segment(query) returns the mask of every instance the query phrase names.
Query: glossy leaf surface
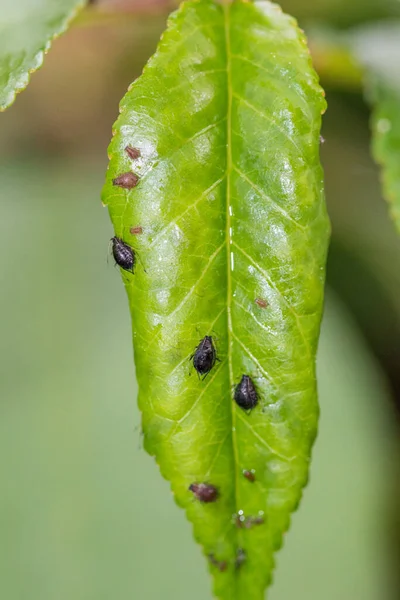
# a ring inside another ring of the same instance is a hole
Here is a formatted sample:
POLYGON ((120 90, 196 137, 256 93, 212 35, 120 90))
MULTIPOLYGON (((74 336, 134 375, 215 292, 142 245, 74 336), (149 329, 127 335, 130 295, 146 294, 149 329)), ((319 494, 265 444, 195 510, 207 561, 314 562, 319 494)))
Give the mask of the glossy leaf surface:
POLYGON ((319 129, 325 102, 303 38, 294 21, 269 2, 237 2, 223 6, 206 0, 186 3, 171 19, 156 53, 123 99, 110 150, 110 164, 103 196, 118 236, 135 250, 137 259, 134 274, 122 270, 132 315, 134 348, 146 450, 155 456, 164 477, 170 480, 177 503, 185 509, 208 559, 215 579, 214 594, 223 599, 260 599, 271 577, 274 550, 278 549, 307 479, 311 447, 316 433, 318 413, 315 376, 315 357, 321 317, 326 253, 329 234, 319 157, 319 129), (190 359, 203 336, 213 336, 218 358, 207 377, 198 378, 190 359), (233 402, 233 391, 244 373, 252 378, 259 397, 258 405, 248 413, 233 402), (219 488, 217 501, 201 504, 189 489, 190 484, 206 482, 219 488), (130 171, 140 176, 136 187, 113 185, 113 180, 130 171), (244 469, 254 472, 254 483, 242 475, 244 469))
POLYGON ((0 17, 0 110, 4 110, 13 103, 16 94, 27 86, 30 74, 42 65, 44 55, 49 49, 53 39, 65 31, 70 21, 84 4, 85 0, 3 0, 1 4, 0 17))

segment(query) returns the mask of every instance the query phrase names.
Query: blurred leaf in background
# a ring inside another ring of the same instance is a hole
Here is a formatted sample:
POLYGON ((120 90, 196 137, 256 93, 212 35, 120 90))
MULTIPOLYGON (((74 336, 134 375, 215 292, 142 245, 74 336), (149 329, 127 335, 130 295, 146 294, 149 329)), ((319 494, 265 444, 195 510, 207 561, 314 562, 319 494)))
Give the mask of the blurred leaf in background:
POLYGON ((366 96, 372 107, 371 129, 372 137, 372 149, 374 158, 381 167, 381 181, 384 195, 389 203, 389 211, 400 234, 400 84, 400 20, 382 22, 372 25, 361 27, 352 32, 350 42, 353 53, 365 69, 365 86, 366 96))
POLYGON ((0 0, 0 110, 6 109, 15 100, 15 95, 26 87, 29 81, 30 74, 42 65, 45 54, 50 47, 52 40, 66 30, 69 24, 83 6, 85 0, 59 0, 55 2, 48 0, 0 0))

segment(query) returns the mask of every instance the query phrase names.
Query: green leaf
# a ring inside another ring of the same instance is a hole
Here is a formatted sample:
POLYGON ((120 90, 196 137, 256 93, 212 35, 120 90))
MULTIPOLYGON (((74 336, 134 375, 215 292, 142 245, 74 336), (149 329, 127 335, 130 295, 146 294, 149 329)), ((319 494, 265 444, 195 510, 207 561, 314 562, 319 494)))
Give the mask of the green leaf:
POLYGON ((372 150, 374 158, 381 167, 381 176, 383 193, 389 204, 391 215, 399 232, 400 232, 400 92, 382 81, 373 78, 369 80, 368 89, 368 94, 374 108, 371 116, 372 142, 372 150))
POLYGON ((176 500, 193 523, 195 539, 202 545, 215 580, 215 595, 231 600, 258 600, 271 578, 274 551, 278 549, 307 479, 311 447, 316 434, 318 412, 315 376, 315 357, 320 326, 329 226, 324 202, 322 172, 319 161, 319 129, 325 102, 302 35, 295 22, 270 2, 238 2, 223 6, 207 0, 186 3, 172 17, 155 55, 123 99, 110 148, 110 164, 102 199, 109 208, 116 235, 135 250, 137 261, 134 274, 121 270, 131 309, 136 368, 146 450, 155 456, 164 477, 170 480, 176 500), (205 379, 198 377, 189 359, 205 335, 213 336, 219 360, 205 379), (248 414, 233 402, 233 390, 244 373, 252 377, 259 396, 259 404, 248 414), (199 503, 188 488, 192 483, 206 482, 219 488, 217 502, 199 503), (113 182, 118 176, 134 172, 140 179, 135 187, 123 188, 113 182), (263 522, 249 528, 236 526, 234 514, 247 518, 262 517, 263 522), (243 470, 255 470, 255 483, 243 477, 243 470), (254 302, 262 298, 265 308, 254 302))
POLYGON ((40 68, 43 62, 44 54, 49 50, 52 40, 66 30, 69 23, 86 2, 81 0, 3 0, 1 4, 0 37, 0 110, 4 110, 12 104, 17 93, 25 89, 29 81, 30 74, 40 68))
POLYGON ((364 70, 364 81, 366 96, 368 101, 372 107, 371 126, 372 132, 372 152, 375 160, 381 167, 381 174, 383 193, 388 201, 391 215, 400 232, 400 100, 400 20, 391 20, 363 26, 348 32, 348 41, 353 54, 362 66, 364 70))

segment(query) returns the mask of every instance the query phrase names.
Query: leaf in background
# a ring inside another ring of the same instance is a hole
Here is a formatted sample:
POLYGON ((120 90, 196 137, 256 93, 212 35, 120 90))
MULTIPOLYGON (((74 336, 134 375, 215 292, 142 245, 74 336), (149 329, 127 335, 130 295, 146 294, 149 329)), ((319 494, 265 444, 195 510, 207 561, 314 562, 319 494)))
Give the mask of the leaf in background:
POLYGON ((389 203, 391 215, 400 233, 400 106, 400 92, 392 87, 374 78, 370 78, 368 85, 368 94, 371 102, 374 107, 371 120, 372 136, 372 152, 377 163, 381 165, 381 177, 383 188, 383 193, 389 203))
POLYGON ((395 222, 397 228, 400 232, 400 77, 400 21, 392 20, 357 28, 349 33, 349 44, 355 56, 363 67, 365 71, 365 87, 367 99, 373 108, 371 121, 372 137, 372 151, 376 162, 382 166, 382 175, 383 193, 389 203, 391 215, 395 222))
POLYGON ((274 551, 278 549, 307 479, 311 447, 316 433, 318 412, 315 376, 315 357, 320 324, 329 226, 324 202, 322 172, 319 161, 319 129, 325 102, 302 35, 295 22, 270 2, 238 2, 224 6, 206 0, 185 3, 172 17, 156 53, 123 99, 110 150, 110 165, 103 194, 118 237, 136 250, 137 262, 134 274, 122 270, 131 310, 140 407, 142 411, 146 450, 156 457, 164 477, 170 480, 177 503, 184 507, 210 563, 215 580, 215 593, 220 598, 258 600, 271 578, 274 551), (213 335, 219 360, 205 379, 199 378, 189 360, 200 340, 213 335), (259 396, 259 404, 248 414, 233 402, 233 389, 244 373, 252 378, 259 396), (190 484, 206 482, 219 488, 219 498, 214 502, 200 504, 189 490, 190 484), (251 527, 237 527, 234 515, 241 515, 251 527), (254 470, 255 482, 244 477, 243 470, 254 470), (126 173, 134 172, 140 178, 137 185, 126 173))
POLYGON ((49 50, 52 40, 66 30, 70 21, 85 4, 84 0, 23 0, 3 0, 1 4, 0 27, 0 110, 4 110, 12 104, 17 93, 23 90, 27 86, 30 74, 39 68, 43 62, 44 54, 49 50))
POLYGON ((324 85, 334 89, 342 89, 349 91, 357 92, 362 88, 363 80, 363 70, 351 51, 349 47, 347 31, 339 31, 328 26, 321 24, 307 27, 307 32, 308 44, 313 60, 314 67, 324 85))

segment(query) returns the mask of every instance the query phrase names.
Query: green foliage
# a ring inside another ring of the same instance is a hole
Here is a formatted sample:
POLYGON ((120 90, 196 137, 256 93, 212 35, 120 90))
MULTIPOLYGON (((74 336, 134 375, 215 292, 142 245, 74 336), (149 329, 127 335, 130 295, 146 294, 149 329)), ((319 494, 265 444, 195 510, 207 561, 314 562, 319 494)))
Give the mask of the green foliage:
POLYGON ((371 120, 372 136, 372 147, 374 158, 382 166, 381 176, 383 188, 383 193, 389 203, 391 215, 400 233, 400 109, 400 92, 387 84, 374 78, 374 82, 370 81, 369 94, 374 107, 371 120))
POLYGON ((365 90, 366 98, 372 108, 371 126, 372 134, 372 151, 374 159, 381 167, 381 175, 383 194, 389 202, 390 212, 399 232, 400 230, 400 52, 400 20, 394 19, 356 27, 345 32, 325 27, 316 27, 309 30, 310 41, 315 57, 315 65, 324 83, 331 87, 355 91, 365 90))
POLYGON ((400 53, 400 22, 396 20, 391 22, 384 22, 364 27, 354 31, 351 37, 351 47, 355 56, 363 66, 365 71, 365 86, 367 99, 372 107, 371 127, 372 131, 372 149, 374 158, 381 167, 381 176, 384 195, 389 203, 391 216, 395 222, 398 231, 400 231, 400 71, 399 67, 400 53))
POLYGON ((132 314, 134 349, 146 450, 157 458, 162 474, 170 481, 177 503, 185 509, 206 555, 215 557, 212 571, 218 598, 258 600, 271 578, 274 551, 278 549, 307 479, 311 447, 315 437, 318 413, 315 377, 315 359, 322 307, 325 264, 329 230, 319 158, 319 129, 325 102, 302 35, 294 21, 269 2, 239 2, 222 6, 206 0, 186 3, 171 19, 157 51, 123 100, 110 149, 110 165, 102 199, 109 208, 116 234, 135 250, 137 258, 135 274, 122 271, 132 314), (193 351, 205 335, 214 336, 219 361, 205 379, 199 379, 189 361, 193 351), (244 374, 251 375, 259 395, 259 405, 248 415, 233 402, 233 388, 244 374), (216 503, 200 504, 188 489, 192 482, 208 482, 218 487, 220 495, 216 503), (264 523, 248 528, 238 528, 232 516, 241 511, 247 517, 263 515, 264 523), (139 176, 138 186, 128 189, 112 184, 115 177, 131 171, 139 176), (243 476, 243 469, 254 469, 256 480, 253 484, 243 476), (247 559, 238 569, 234 565, 241 548, 247 559), (140 156, 132 159, 125 150, 129 146, 140 151, 140 156), (227 568, 221 572, 215 562, 226 562, 227 568), (261 297, 268 305, 263 308, 254 302, 261 297), (142 234, 131 233, 141 226, 142 234))
MULTIPOLYGON (((400 22, 396 19, 360 26, 344 33, 330 31, 331 50, 324 53, 323 49, 324 43, 319 45, 317 66, 324 80, 329 79, 333 84, 350 88, 364 88, 366 97, 372 108, 371 124, 372 136, 372 153, 377 163, 381 166, 383 194, 389 202, 390 212, 398 230, 400 231, 400 101, 400 22), (341 53, 342 60, 334 62, 341 53), (344 72, 344 76, 339 75, 344 72)), ((319 40, 327 37, 325 32, 320 31, 319 40)))
POLYGON ((12 104, 17 93, 23 90, 27 86, 30 74, 42 66, 44 55, 50 47, 52 40, 66 30, 69 23, 86 2, 82 0, 59 0, 55 2, 51 0, 3 0, 1 4, 0 50, 0 110, 4 110, 12 104))

